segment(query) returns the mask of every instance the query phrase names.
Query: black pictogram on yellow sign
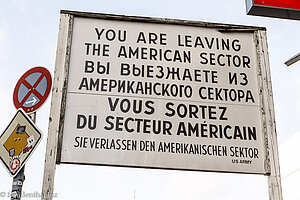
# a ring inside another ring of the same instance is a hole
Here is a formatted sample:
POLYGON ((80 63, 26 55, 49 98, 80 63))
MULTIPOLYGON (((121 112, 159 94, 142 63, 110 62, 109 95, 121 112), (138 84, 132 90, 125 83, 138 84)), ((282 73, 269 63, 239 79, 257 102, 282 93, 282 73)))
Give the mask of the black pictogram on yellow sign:
POLYGON ((27 146, 28 142, 29 135, 25 132, 26 126, 20 126, 20 124, 18 124, 12 133, 3 145, 11 157, 20 155, 24 148, 27 146))

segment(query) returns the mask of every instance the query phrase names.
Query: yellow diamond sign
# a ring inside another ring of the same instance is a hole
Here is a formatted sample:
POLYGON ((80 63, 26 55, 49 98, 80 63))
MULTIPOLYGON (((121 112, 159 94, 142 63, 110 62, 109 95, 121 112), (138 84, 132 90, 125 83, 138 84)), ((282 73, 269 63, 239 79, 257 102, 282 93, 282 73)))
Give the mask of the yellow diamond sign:
POLYGON ((41 131, 38 129, 32 121, 22 109, 19 109, 14 117, 8 126, 5 130, 0 137, 0 158, 5 167, 8 171, 11 176, 15 176, 23 166, 36 147, 39 142, 40 142, 42 135, 41 131))

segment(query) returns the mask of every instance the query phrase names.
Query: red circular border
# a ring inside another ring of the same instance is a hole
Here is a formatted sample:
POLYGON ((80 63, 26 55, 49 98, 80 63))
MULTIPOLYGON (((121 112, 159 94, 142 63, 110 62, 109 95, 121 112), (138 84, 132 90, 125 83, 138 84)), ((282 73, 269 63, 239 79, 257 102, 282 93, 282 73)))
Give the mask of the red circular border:
POLYGON ((13 97, 13 102, 15 106, 17 109, 21 108, 27 113, 31 113, 35 111, 42 106, 45 101, 46 101, 51 90, 52 84, 52 78, 50 73, 46 68, 42 67, 35 67, 31 69, 24 73, 17 83, 14 90, 13 97), (28 76, 37 72, 42 73, 41 77, 42 76, 44 76, 46 79, 47 83, 47 87, 45 93, 37 104, 31 107, 25 107, 20 104, 22 103, 18 101, 18 93, 21 85, 25 80, 28 76))
POLYGON ((20 160, 15 158, 13 160, 12 158, 11 164, 10 162, 9 168, 12 174, 14 174, 20 166, 21 164, 20 160), (15 169, 12 169, 13 161, 16 160, 18 165, 17 166, 15 169))

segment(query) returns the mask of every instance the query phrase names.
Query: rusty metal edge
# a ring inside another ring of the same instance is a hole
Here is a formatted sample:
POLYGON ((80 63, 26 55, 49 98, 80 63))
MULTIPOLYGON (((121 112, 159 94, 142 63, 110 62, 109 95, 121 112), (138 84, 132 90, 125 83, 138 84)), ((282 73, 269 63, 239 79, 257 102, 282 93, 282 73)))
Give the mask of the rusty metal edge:
POLYGON ((182 20, 177 19, 159 18, 150 17, 132 16, 120 15, 112 14, 96 13, 84 12, 76 11, 64 10, 60 10, 61 14, 69 14, 74 16, 75 17, 95 18, 100 19, 127 21, 135 22, 154 23, 167 24, 180 25, 210 28, 219 28, 224 31, 225 30, 232 30, 231 32, 235 31, 236 32, 240 30, 245 31, 245 30, 250 31, 262 30, 266 30, 266 28, 264 27, 250 26, 242 25, 224 24, 220 23, 204 22, 200 21, 182 20))
POLYGON ((67 39, 66 53, 65 58, 65 74, 63 86, 62 90, 61 109, 60 115, 59 118, 60 123, 59 124, 58 136, 57 147, 57 151, 56 164, 60 164, 61 160, 62 143, 63 137, 64 123, 65 117, 66 103, 67 93, 67 89, 69 74, 70 57, 71 51, 71 47, 73 28, 74 18, 71 14, 68 24, 69 28, 68 30, 67 39))

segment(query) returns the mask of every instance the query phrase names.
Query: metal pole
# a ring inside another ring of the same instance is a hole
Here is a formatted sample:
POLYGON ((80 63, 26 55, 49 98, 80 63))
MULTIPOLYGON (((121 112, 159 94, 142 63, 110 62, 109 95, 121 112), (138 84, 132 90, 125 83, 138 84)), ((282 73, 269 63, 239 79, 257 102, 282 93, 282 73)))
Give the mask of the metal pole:
POLYGON ((294 56, 285 62, 286 65, 289 66, 299 61, 300 59, 300 53, 298 53, 298 54, 294 56))
POLYGON ((19 200, 21 199, 22 189, 23 183, 25 179, 24 168, 25 170, 25 164, 20 171, 18 173, 13 179, 12 188, 11 196, 11 200, 19 200))
MULTIPOLYGON (((25 180, 25 173, 24 175, 25 168, 25 164, 20 171, 18 173, 13 179, 12 188, 11 196, 11 200, 20 200, 22 195, 22 187, 25 180)), ((35 124, 36 120, 36 112, 29 114, 28 115, 35 124)))

